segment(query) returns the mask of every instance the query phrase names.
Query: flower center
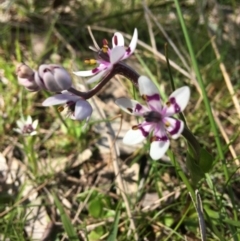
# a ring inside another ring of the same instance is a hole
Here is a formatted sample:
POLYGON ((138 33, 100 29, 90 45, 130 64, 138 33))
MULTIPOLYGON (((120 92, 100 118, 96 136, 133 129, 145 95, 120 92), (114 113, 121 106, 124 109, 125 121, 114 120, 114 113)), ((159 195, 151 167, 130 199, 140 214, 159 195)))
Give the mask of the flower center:
POLYGON ((34 130, 33 126, 31 124, 27 124, 29 125, 26 125, 23 127, 23 131, 21 131, 25 134, 31 134, 34 130))
POLYGON ((158 112, 154 111, 151 111, 144 113, 144 117, 147 122, 152 122, 157 123, 162 121, 162 115, 158 112))

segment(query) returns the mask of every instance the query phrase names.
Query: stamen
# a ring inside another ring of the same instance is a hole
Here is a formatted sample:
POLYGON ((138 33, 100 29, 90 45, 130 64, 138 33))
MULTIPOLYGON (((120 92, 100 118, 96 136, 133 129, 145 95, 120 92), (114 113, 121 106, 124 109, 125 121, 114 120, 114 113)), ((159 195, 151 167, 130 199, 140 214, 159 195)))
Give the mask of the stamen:
POLYGON ((83 62, 90 65, 95 65, 97 62, 97 60, 93 59, 87 59, 83 62))
POLYGON ((147 101, 148 97, 147 99, 147 95, 142 95, 142 99, 145 101, 147 101))
POLYGON ((132 127, 132 130, 138 130, 139 128, 140 127, 136 125, 132 127))
POLYGON ((156 136, 152 136, 150 139, 150 143, 153 143, 151 142, 157 141, 157 137, 156 136))
POLYGON ((102 49, 103 53, 107 53, 108 51, 108 47, 109 49, 108 45, 108 41, 105 39, 103 39, 103 45, 102 49))
POLYGON ((167 120, 165 123, 165 127, 167 128, 170 127, 170 124, 167 120))
POLYGON ((103 45, 102 49, 103 53, 107 53, 108 51, 108 45, 103 45))
POLYGON ((133 109, 129 108, 126 109, 131 113, 133 112, 133 109))
POLYGON ((64 106, 60 106, 57 108, 58 112, 62 112, 64 110, 64 106))
POLYGON ((171 104, 168 100, 166 103, 167 107, 170 107, 171 105, 171 104))

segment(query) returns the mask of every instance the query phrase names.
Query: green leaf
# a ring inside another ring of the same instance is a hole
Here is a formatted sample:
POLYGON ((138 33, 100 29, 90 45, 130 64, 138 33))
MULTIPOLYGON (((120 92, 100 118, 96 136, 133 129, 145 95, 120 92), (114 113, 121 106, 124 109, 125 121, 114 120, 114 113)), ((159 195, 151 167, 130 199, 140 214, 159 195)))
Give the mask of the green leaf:
POLYGON ((103 203, 99 195, 98 197, 97 197, 89 202, 88 209, 89 212, 92 217, 97 218, 101 217, 103 212, 103 203))
POLYGON ((192 154, 192 152, 191 150, 187 152, 187 159, 186 164, 190 173, 192 180, 193 184, 196 185, 204 176, 205 178, 205 173, 209 172, 212 167, 213 162, 214 160, 210 153, 205 149, 201 147, 200 150, 199 156, 200 154, 200 156, 197 161, 192 154))
POLYGON ((91 231, 89 235, 88 234, 89 241, 98 241, 104 233, 104 228, 101 226, 96 228, 92 231, 91 231))
POLYGON ((239 221, 235 221, 230 219, 224 219, 223 222, 227 223, 233 226, 235 226, 239 228, 240 228, 240 222, 239 221))
POLYGON ((58 209, 60 212, 61 221, 62 221, 64 229, 66 232, 68 236, 69 240, 74 241, 74 240, 79 241, 78 236, 72 224, 70 219, 66 213, 61 203, 58 199, 56 195, 53 192, 53 197, 56 205, 58 209))

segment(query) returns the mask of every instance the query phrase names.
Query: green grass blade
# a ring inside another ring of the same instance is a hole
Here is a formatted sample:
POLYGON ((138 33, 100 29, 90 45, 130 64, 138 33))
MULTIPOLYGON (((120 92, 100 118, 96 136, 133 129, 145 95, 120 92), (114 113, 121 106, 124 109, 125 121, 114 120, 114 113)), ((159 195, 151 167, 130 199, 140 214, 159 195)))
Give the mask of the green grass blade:
POLYGON ((113 241, 117 240, 118 226, 120 215, 120 213, 118 209, 115 216, 114 222, 111 229, 110 233, 107 239, 107 241, 113 241))
POLYGON ((78 239, 79 241, 78 236, 72 224, 70 219, 66 213, 61 203, 55 194, 53 194, 53 196, 55 203, 57 207, 60 212, 61 221, 62 221, 64 229, 65 230, 67 234, 69 239, 73 241, 75 240, 77 241, 78 239))

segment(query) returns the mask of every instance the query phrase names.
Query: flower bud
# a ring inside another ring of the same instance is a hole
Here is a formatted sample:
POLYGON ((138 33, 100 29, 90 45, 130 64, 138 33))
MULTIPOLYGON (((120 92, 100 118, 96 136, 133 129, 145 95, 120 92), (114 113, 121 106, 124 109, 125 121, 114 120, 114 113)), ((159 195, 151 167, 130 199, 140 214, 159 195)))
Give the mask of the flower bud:
POLYGON ((53 64, 49 64, 49 65, 44 64, 40 66, 38 71, 35 75, 35 80, 38 85, 39 86, 43 89, 54 92, 60 92, 64 90, 66 90, 70 88, 72 84, 72 81, 70 76, 66 70, 62 67, 58 65, 53 64))
POLYGON ((26 88, 27 90, 32 91, 38 91, 40 89, 36 82, 35 83, 34 75, 35 71, 34 71, 28 66, 22 63, 17 66, 16 72, 18 79, 18 83, 26 88))

